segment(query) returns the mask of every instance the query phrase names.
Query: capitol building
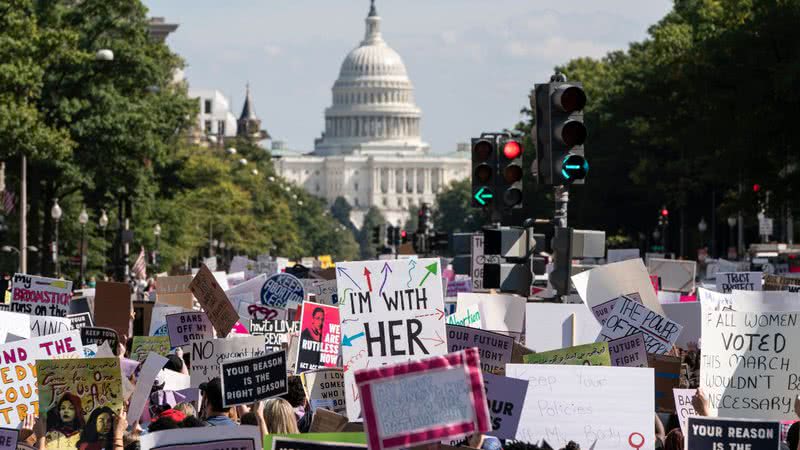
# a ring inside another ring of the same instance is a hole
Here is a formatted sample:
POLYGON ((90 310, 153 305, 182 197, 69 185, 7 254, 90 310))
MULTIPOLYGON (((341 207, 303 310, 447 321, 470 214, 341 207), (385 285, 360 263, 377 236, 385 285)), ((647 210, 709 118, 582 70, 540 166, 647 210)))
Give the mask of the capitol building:
POLYGON ((431 154, 428 144, 421 139, 421 111, 415 103, 412 84, 400 55, 386 44, 381 33, 381 20, 373 3, 367 16, 365 38, 344 59, 338 77, 332 88, 332 105, 325 110, 324 132, 315 140, 313 152, 304 154, 287 151, 273 144, 276 169, 281 176, 312 194, 324 198, 331 204, 339 197, 343 197, 353 208, 351 219, 358 228, 362 226, 364 215, 371 206, 377 207, 391 224, 403 223, 408 216, 408 207, 426 202, 433 204, 436 194, 452 181, 468 178, 470 170, 469 148, 463 145, 452 154, 431 154))

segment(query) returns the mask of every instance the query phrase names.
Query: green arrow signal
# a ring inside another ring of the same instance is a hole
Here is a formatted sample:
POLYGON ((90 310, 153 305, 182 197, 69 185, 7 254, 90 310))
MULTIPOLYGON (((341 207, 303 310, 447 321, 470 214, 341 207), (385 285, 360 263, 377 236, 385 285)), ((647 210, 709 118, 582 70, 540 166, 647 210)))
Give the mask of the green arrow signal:
POLYGON ((485 206, 487 204, 486 199, 490 199, 493 198, 493 194, 490 192, 486 192, 486 187, 482 187, 474 194, 474 198, 481 206, 485 206))

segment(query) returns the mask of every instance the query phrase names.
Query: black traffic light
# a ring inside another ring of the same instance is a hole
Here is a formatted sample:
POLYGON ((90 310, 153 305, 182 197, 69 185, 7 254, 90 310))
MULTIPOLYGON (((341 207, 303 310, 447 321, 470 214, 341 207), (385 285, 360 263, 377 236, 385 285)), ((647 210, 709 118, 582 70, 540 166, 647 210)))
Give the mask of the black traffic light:
POLYGON ((500 200, 500 207, 514 209, 522 208, 523 198, 523 172, 522 168, 523 152, 523 147, 520 141, 514 139, 502 137, 499 141, 499 175, 497 182, 496 194, 500 200))
POLYGON ((476 207, 483 208, 492 206, 494 199, 494 189, 496 182, 496 178, 498 171, 497 143, 494 137, 472 138, 472 188, 471 203, 472 207, 476 207))
POLYGON ((417 233, 427 233, 431 228, 431 224, 432 214, 429 203, 422 203, 418 213, 418 220, 417 233))
MULTIPOLYGON (((548 84, 536 84, 534 94, 531 98, 531 106, 536 112, 536 130, 535 139, 537 151, 537 164, 536 173, 540 184, 553 185, 583 184, 589 169, 585 156, 583 145, 587 137, 587 133, 583 117, 583 112, 587 99, 581 83, 572 83, 564 81, 552 81, 548 84)), ((558 75, 554 79, 559 80, 558 75)))
POLYGON ((381 245, 383 243, 381 237, 382 226, 378 225, 380 226, 374 226, 372 229, 372 243, 377 246, 377 245, 381 245))
POLYGON ((387 224, 386 226, 387 242, 388 245, 391 246, 395 245, 396 237, 396 232, 399 230, 395 227, 387 224))
POLYGON ((570 284, 571 270, 573 229, 565 227, 555 227, 552 242, 552 259, 553 269, 548 278, 551 285, 556 291, 558 295, 568 295, 570 290, 570 284))

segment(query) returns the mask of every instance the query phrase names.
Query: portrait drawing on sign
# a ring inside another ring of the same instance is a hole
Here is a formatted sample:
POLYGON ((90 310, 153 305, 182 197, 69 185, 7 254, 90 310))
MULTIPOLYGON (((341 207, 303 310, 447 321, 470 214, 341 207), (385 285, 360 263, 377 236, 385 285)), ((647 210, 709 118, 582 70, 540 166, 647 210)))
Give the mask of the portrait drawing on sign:
POLYGON ((46 439, 49 448, 56 447, 61 448, 70 447, 74 448, 84 424, 81 402, 79 397, 70 393, 65 393, 54 406, 48 411, 46 425, 46 439))
POLYGON ((77 445, 78 450, 100 450, 112 448, 113 440, 113 433, 115 414, 109 407, 103 406, 93 410, 88 419, 77 445))
POLYGON ((323 336, 323 330, 325 319, 325 311, 322 307, 317 307, 312 310, 311 316, 312 320, 301 332, 301 342, 311 343, 305 344, 300 350, 301 354, 299 359, 315 368, 319 366, 321 345, 323 336))

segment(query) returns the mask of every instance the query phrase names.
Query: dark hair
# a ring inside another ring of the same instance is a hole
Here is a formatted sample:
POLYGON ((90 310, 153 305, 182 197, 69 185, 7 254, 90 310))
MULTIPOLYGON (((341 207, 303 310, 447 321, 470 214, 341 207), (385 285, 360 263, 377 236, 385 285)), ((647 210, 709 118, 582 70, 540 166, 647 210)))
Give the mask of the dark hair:
POLYGON ((520 441, 516 441, 507 443, 503 447, 504 450, 540 450, 544 449, 538 445, 526 442, 520 441))
POLYGON ((231 408, 225 408, 223 405, 223 395, 221 387, 221 382, 219 377, 215 377, 215 378, 206 383, 202 383, 200 386, 200 390, 204 392, 207 402, 211 407, 214 412, 225 412, 230 411, 231 408))
POLYGON ((790 427, 788 431, 786 440, 789 448, 793 450, 798 448, 798 441, 800 441, 800 422, 794 422, 790 427))
POLYGON ((63 394, 54 407, 49 409, 47 413, 47 419, 46 424, 47 430, 69 427, 74 432, 80 431, 85 425, 80 397, 74 394, 68 392, 63 394), (60 405, 66 401, 71 403, 75 410, 75 417, 72 422, 68 424, 63 422, 59 414, 60 405))
POLYGON ((97 442, 103 439, 106 441, 104 447, 110 447, 113 439, 114 422, 116 421, 117 416, 112 409, 107 406, 101 406, 92 411, 81 433, 81 435, 76 445, 79 446, 80 443, 89 442, 97 442), (97 418, 104 413, 108 413, 111 420, 111 426, 109 432, 104 436, 100 436, 97 427, 97 418))
POLYGON ((204 427, 204 422, 195 416, 187 416, 184 420, 177 424, 179 428, 189 428, 204 427))
POLYGON ((677 428, 670 431, 667 435, 664 442, 664 450, 684 450, 684 436, 680 428, 677 428))
POLYGON ((175 354, 170 354, 166 356, 168 361, 165 365, 164 368, 180 373, 181 373, 184 365, 183 360, 175 354))
POLYGON ((299 376, 290 376, 287 380, 288 386, 287 393, 279 397, 288 401, 293 408, 296 408, 304 405, 306 399, 305 392, 302 385, 302 382, 299 376))
POLYGON ((577 443, 573 441, 569 441, 564 448, 564 450, 580 450, 580 445, 577 443))
POLYGON ((323 308, 321 307, 316 307, 312 312, 312 318, 317 312, 321 312, 323 315, 323 317, 325 313, 323 308))
POLYGON ((251 411, 241 416, 240 420, 240 424, 243 425, 258 425, 257 417, 255 412, 251 411))
POLYGON ((178 423, 170 417, 160 417, 150 424, 148 428, 148 432, 154 432, 158 431, 165 430, 175 429, 179 427, 178 423))

